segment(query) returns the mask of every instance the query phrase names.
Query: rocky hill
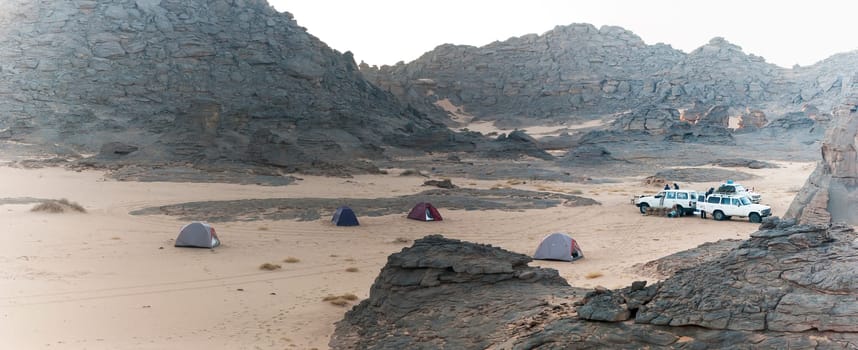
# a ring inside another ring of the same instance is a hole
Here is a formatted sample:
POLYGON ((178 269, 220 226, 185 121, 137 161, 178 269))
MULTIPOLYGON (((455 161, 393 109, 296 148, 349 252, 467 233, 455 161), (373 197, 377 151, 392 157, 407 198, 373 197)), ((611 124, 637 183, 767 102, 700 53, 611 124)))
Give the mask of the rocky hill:
POLYGON ((764 58, 744 53, 741 48, 719 37, 687 54, 663 44, 647 45, 633 33, 618 27, 605 26, 598 29, 588 24, 574 24, 555 28, 541 35, 532 34, 480 47, 441 45, 412 62, 379 67, 362 64, 360 70, 369 80, 428 113, 435 113, 436 105, 443 105, 485 120, 522 119, 554 120, 566 118, 589 118, 632 110, 644 106, 675 109, 683 114, 683 120, 697 121, 702 118, 702 113, 715 106, 724 106, 732 117, 755 112, 770 121, 811 106, 825 113, 830 113, 854 87, 858 54, 853 53, 837 55, 810 67, 782 68, 765 62, 764 58))
POLYGON ((20 144, 47 145, 53 153, 58 148, 68 156, 101 152, 100 160, 131 163, 166 162, 197 164, 254 164, 308 172, 342 168, 372 168, 361 160, 383 157, 385 148, 400 146, 421 149, 455 148, 456 140, 448 130, 363 79, 350 53, 339 53, 305 31, 288 13, 278 13, 264 0, 103 0, 99 1, 79 0, 34 1, 10 0, 0 4, 0 138, 20 144))

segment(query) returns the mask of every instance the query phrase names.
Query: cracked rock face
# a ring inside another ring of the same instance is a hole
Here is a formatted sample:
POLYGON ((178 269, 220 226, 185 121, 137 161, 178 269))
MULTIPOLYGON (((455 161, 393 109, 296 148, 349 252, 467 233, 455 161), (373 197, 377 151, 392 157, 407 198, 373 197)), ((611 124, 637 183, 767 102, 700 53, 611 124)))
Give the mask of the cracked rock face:
MULTIPOLYGON (((853 104, 847 104, 837 111, 823 141, 821 151, 822 159, 795 198, 785 216, 795 218, 801 223, 824 224, 836 222, 843 222, 858 226, 858 213, 855 209, 858 205, 858 150, 858 115, 853 104)), ((851 101, 858 101, 858 98, 852 98, 851 101)))
POLYGON ((857 237, 852 228, 844 225, 831 226, 798 225, 759 231, 735 249, 715 260, 678 273, 661 284, 654 298, 643 306, 637 314, 636 322, 656 325, 685 326, 693 325, 713 329, 796 332, 811 330, 847 332, 858 332, 858 310, 853 292, 858 290, 858 272, 853 271, 858 259, 853 242, 857 237))

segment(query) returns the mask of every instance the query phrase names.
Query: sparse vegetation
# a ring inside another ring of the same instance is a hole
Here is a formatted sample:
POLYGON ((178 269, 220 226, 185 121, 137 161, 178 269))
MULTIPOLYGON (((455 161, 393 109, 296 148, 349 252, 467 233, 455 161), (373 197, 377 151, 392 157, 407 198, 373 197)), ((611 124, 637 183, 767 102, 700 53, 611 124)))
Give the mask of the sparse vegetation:
POLYGON ((411 240, 407 238, 403 237, 397 237, 391 242, 394 243, 409 243, 411 240))
POLYGON ((300 259, 293 257, 287 257, 287 258, 283 260, 283 262, 288 263, 296 263, 300 262, 300 259))
POLYGON ((74 211, 82 213, 86 212, 85 208, 79 204, 75 202, 71 202, 66 199, 62 199, 58 200, 46 200, 32 208, 31 211, 36 212, 59 213, 63 213, 69 211, 74 211))
POLYGON ((398 176, 414 176, 429 177, 420 171, 415 169, 414 169, 408 169, 404 171, 398 176))
POLYGON ((593 279, 598 278, 604 276, 602 272, 598 272, 590 272, 585 275, 585 278, 589 279, 593 279))
POLYGON ((263 263, 265 264, 260 265, 259 269, 271 271, 281 269, 282 267, 281 265, 268 263, 263 263))
POLYGON ((270 229, 266 226, 261 226, 257 228, 259 229, 257 230, 262 231, 267 231, 270 229))
POLYGON ((357 272, 360 270, 356 267, 350 267, 346 269, 346 272, 357 272))
POLYGON ((358 300, 358 298, 355 294, 347 293, 340 296, 329 295, 323 298, 322 301, 325 301, 337 306, 345 306, 349 304, 349 302, 358 300))

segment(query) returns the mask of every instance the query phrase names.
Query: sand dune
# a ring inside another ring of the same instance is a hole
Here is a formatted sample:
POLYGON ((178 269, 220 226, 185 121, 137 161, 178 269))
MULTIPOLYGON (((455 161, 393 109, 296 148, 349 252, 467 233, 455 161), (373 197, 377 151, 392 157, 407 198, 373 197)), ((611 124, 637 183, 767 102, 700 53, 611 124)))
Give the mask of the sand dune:
MULTIPOLYGON (((170 216, 131 216, 128 212, 145 207, 194 201, 285 197, 372 198, 421 192, 423 178, 388 175, 358 176, 351 179, 306 177, 296 185, 281 187, 215 184, 117 182, 104 179, 101 173, 47 169, 29 170, 0 167, 0 192, 6 198, 67 198, 83 205, 88 213, 51 214, 30 212, 31 204, 0 204, 0 336, 6 349, 119 349, 185 349, 189 348, 240 349, 326 348, 334 323, 349 309, 321 301, 325 296, 352 293, 363 299, 388 255, 411 244, 407 241, 433 234, 494 245, 530 255, 542 237, 553 232, 568 232, 581 244, 586 258, 573 263, 538 261, 531 264, 555 268, 576 287, 621 287, 643 278, 632 266, 710 241, 726 238, 745 238, 758 227, 745 221, 718 222, 691 217, 674 219, 641 216, 629 202, 630 195, 659 190, 642 186, 639 178, 626 178, 617 183, 589 185, 527 181, 514 188, 576 192, 599 201, 604 205, 517 211, 473 211, 440 209, 446 220, 430 224, 406 220, 404 214, 361 218, 361 227, 333 227, 326 218, 318 221, 258 221, 215 223, 223 246, 213 250, 173 248, 172 241, 184 222, 170 216), (267 272, 258 268, 263 262, 277 263, 283 268, 267 272), (299 262, 285 263, 287 257, 297 258, 299 262)), ((783 163, 780 169, 747 170, 761 177, 746 184, 757 188, 777 215, 783 213, 813 167, 811 163, 783 163)), ((452 178, 454 184, 489 189, 499 182, 452 178)), ((681 184, 702 191, 715 183, 681 184)))

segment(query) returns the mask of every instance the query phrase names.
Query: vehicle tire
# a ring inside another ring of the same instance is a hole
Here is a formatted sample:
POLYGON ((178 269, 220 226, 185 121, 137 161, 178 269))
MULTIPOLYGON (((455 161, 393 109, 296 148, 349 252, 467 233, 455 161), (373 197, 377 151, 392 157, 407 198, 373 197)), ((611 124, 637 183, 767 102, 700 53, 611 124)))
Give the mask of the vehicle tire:
POLYGON ((639 205, 640 213, 642 214, 646 214, 647 210, 649 207, 650 206, 646 203, 642 203, 639 205))
POLYGON ((749 221, 752 223, 761 223, 762 221, 762 220, 761 216, 757 213, 750 213, 749 216, 749 221))
POLYGON ((720 210, 716 210, 718 211, 713 212, 713 219, 719 221, 721 221, 725 219, 726 217, 720 210))

